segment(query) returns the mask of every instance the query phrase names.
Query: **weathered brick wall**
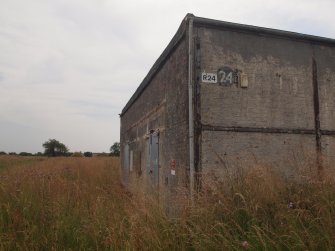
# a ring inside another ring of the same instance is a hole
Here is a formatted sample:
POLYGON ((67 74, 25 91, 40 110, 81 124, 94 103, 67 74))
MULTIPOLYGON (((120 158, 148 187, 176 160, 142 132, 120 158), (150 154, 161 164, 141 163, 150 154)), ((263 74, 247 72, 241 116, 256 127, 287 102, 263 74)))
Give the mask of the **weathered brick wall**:
MULTIPOLYGON (((205 172, 219 173, 229 166, 251 166, 259 164, 272 166, 287 176, 295 175, 307 167, 317 167, 321 150, 324 166, 331 166, 335 161, 335 63, 335 47, 314 44, 302 40, 224 29, 206 27, 195 24, 194 36, 195 46, 195 94, 194 98, 195 118, 195 164, 205 172), (228 67, 236 71, 237 75, 247 77, 248 87, 243 89, 238 82, 228 86, 218 84, 201 82, 201 72, 216 73, 221 67, 228 67), (315 123, 319 115, 319 123, 315 123)), ((162 192, 166 188, 173 192, 178 183, 182 184, 187 181, 189 169, 188 112, 188 39, 186 34, 167 60, 135 102, 121 117, 121 147, 128 143, 135 156, 134 169, 130 175, 135 177, 132 182, 139 181, 138 176, 145 178, 148 153, 148 131, 153 130, 160 130, 159 149, 159 185, 162 192), (176 160, 176 176, 171 175, 170 164, 171 160, 176 160)))
MULTIPOLYGON (((257 166, 270 167, 288 177, 295 175, 299 172, 305 175, 311 166, 315 165, 316 160, 315 137, 314 135, 283 134, 261 133, 231 132, 213 132, 203 131, 202 154, 202 163, 205 174, 213 172, 222 176, 227 172, 227 169, 236 168, 248 168, 257 166)), ((312 172, 317 175, 317 168, 312 172)))
MULTIPOLYGON (((318 46, 314 46, 315 54, 315 59, 317 63, 319 92, 320 102, 320 125, 321 131, 330 131, 335 131, 335 47, 318 46)), ((335 135, 327 136, 322 134, 321 138, 322 146, 322 150, 324 158, 324 164, 328 167, 335 167, 335 135)))
MULTIPOLYGON (((315 122, 315 92, 313 88, 313 58, 317 67, 317 82, 319 93, 321 130, 335 130, 335 105, 334 101, 335 87, 335 48, 316 45, 307 42, 240 32, 199 27, 197 31, 199 43, 198 47, 199 79, 202 72, 215 73, 222 67, 228 67, 246 75, 248 79, 248 88, 241 88, 238 83, 228 86, 211 83, 203 83, 199 80, 200 98, 199 111, 203 128, 200 147, 201 165, 204 172, 209 172, 223 168, 222 160, 229 159, 231 164, 238 165, 239 161, 245 166, 261 162, 276 166, 288 175, 293 175, 296 167, 305 159, 316 160, 316 149, 315 122), (262 128, 268 128, 267 132, 262 132, 262 128), (283 133, 272 133, 277 130, 283 133)), ((334 158, 334 136, 321 136, 323 151, 326 159, 334 158)))
MULTIPOLYGON (((159 184, 161 191, 168 187, 172 188, 176 184, 187 177, 187 169, 189 161, 188 134, 188 108, 187 77, 188 63, 187 44, 184 38, 169 57, 163 66, 154 77, 144 91, 127 111, 121 116, 121 149, 128 142, 130 142, 130 149, 134 151, 140 152, 141 160, 140 168, 142 171, 141 177, 147 177, 146 168, 148 156, 148 144, 147 135, 150 130, 160 130, 159 143, 159 184), (176 160, 176 175, 172 177, 170 169, 170 160, 176 160)), ((137 176, 131 182, 135 183, 139 175, 131 174, 131 176, 137 176)))
POLYGON ((249 88, 241 88, 235 85, 229 86, 221 86, 217 84, 201 84, 201 113, 202 123, 207 124, 227 126, 296 128, 314 129, 313 89, 312 80, 312 52, 310 44, 299 43, 288 40, 280 40, 272 38, 264 38, 253 35, 226 31, 221 31, 206 29, 201 29, 201 68, 207 72, 216 72, 220 67, 227 66, 233 69, 237 69, 246 74, 249 82, 249 88))

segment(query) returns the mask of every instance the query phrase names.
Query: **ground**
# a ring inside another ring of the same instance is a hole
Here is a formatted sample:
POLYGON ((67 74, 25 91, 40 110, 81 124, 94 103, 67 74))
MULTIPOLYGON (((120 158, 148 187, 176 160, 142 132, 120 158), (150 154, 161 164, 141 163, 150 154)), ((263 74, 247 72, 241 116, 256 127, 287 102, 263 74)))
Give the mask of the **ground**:
POLYGON ((180 188, 175 197, 180 209, 177 217, 173 218, 165 216, 165 210, 155 199, 149 197, 139 188, 135 195, 125 191, 120 183, 119 172, 119 159, 115 157, 58 157, 54 158, 38 157, 0 156, 0 250, 7 250, 174 250, 332 250, 335 246, 335 187, 331 180, 317 180, 312 177, 289 181, 283 180, 272 173, 271 168, 259 167, 238 174, 225 183, 209 179, 204 183, 201 191, 191 201, 180 188))

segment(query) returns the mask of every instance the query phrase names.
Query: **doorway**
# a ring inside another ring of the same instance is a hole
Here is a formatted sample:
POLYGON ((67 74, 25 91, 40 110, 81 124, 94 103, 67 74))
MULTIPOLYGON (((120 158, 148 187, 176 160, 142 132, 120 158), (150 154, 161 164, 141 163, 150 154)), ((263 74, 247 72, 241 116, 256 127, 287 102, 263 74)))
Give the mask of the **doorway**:
POLYGON ((148 159, 147 172, 149 179, 154 186, 158 186, 159 182, 159 161, 158 163, 159 157, 159 132, 155 132, 150 134, 148 141, 148 159))

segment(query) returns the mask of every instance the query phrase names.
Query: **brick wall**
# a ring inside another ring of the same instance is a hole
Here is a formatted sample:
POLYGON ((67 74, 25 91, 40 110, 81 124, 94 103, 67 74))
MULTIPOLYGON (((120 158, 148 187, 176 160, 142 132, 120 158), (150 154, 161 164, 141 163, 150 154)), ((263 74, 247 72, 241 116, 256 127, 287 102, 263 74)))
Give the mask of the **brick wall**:
POLYGON ((148 146, 147 137, 150 130, 160 130, 159 143, 159 186, 161 191, 166 190, 173 190, 175 186, 185 180, 188 174, 189 154, 188 131, 188 91, 187 87, 188 55, 187 45, 185 37, 179 44, 168 58, 164 65, 157 73, 142 93, 129 109, 121 116, 121 149, 128 142, 132 151, 140 152, 141 160, 139 169, 141 169, 140 175, 136 171, 130 174, 133 179, 129 181, 133 183, 138 182, 139 178, 145 180, 149 175, 146 171, 147 160, 148 156, 148 146), (171 175, 170 164, 171 159, 176 161, 176 176, 171 175))
MULTIPOLYGON (((218 171, 224 168, 224 161, 233 165, 248 166, 263 162, 282 170, 285 175, 293 175, 297 173, 301 163, 308 160, 317 168, 316 159, 317 148, 315 114, 320 113, 320 134, 325 134, 324 130, 330 130, 335 131, 335 48, 312 44, 307 42, 235 31, 214 29, 199 27, 197 31, 198 37, 198 56, 199 68, 198 72, 200 96, 199 115, 203 130, 200 136, 201 140, 199 151, 201 158, 201 167, 204 172, 218 171), (201 72, 216 73, 221 67, 228 67, 237 71, 239 75, 244 74, 248 80, 248 88, 242 88, 238 83, 227 86, 213 83, 201 83, 201 72), (317 110, 315 102, 319 102, 319 109, 317 110), (313 59, 316 64, 316 72, 313 66, 313 59)), ((322 153, 326 163, 330 163, 334 160, 335 146, 334 136, 321 135, 320 140, 322 153)))

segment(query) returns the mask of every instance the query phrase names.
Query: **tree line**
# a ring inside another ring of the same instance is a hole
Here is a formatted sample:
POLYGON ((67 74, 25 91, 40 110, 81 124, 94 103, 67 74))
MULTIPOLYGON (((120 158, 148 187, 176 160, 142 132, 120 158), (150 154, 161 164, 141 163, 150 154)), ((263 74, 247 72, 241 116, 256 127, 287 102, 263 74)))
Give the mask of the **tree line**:
POLYGON ((90 152, 88 151, 83 153, 81 152, 70 152, 67 146, 63 143, 62 143, 55 139, 49 139, 49 140, 43 143, 42 145, 44 149, 44 152, 38 152, 34 154, 27 152, 19 152, 21 153, 11 152, 7 153, 3 151, 0 151, 0 155, 10 155, 31 156, 46 156, 50 157, 65 156, 82 157, 81 156, 89 157, 96 156, 119 156, 120 154, 120 144, 119 142, 115 142, 110 148, 110 153, 96 153, 90 152))

